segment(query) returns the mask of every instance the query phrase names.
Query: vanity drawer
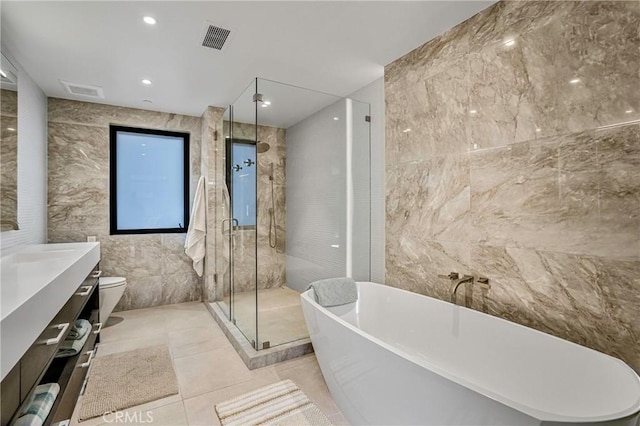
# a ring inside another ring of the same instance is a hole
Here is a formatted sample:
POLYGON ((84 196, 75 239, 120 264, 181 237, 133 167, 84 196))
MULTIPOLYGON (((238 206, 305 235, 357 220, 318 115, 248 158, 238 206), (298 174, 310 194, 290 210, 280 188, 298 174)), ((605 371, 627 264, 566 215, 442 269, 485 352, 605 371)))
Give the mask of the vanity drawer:
MULTIPOLYGON (((53 424, 71 418, 74 409, 87 373, 95 355, 95 346, 98 335, 96 328, 97 328, 99 319, 99 310, 93 310, 90 320, 93 326, 91 334, 80 353, 77 357, 77 361, 66 367, 63 376, 69 375, 68 381, 64 390, 59 396, 53 409, 51 420, 53 424)), ((65 378, 61 378, 63 382, 65 378)))
POLYGON ((96 290, 98 279, 90 276, 86 278, 73 295, 25 354, 21 360, 20 365, 20 400, 23 401, 33 387, 47 365, 55 354, 61 342, 65 339, 75 320, 93 292, 96 290))
POLYGON ((98 278, 96 273, 92 272, 82 283, 59 312, 54 318, 53 323, 65 323, 69 318, 76 319, 80 312, 87 302, 98 284, 98 278))
POLYGON ((1 390, 1 394, 0 401, 1 405, 0 410, 0 425, 6 425, 10 423, 11 418, 20 405, 20 384, 19 363, 11 370, 2 382, 0 386, 1 390))

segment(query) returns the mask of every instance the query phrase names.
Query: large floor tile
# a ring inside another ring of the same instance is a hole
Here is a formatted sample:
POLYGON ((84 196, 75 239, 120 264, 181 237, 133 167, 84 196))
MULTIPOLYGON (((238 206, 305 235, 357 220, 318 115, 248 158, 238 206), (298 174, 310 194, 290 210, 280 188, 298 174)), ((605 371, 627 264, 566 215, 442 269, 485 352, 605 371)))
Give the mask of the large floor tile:
POLYGON ((215 405, 219 403, 257 389, 280 381, 274 370, 267 366, 258 376, 249 381, 229 386, 221 389, 184 400, 188 420, 190 425, 199 425, 204 426, 220 424, 219 420, 215 411, 215 405))
POLYGON ((281 380, 290 379, 322 410, 325 415, 329 416, 340 412, 329 392, 317 362, 315 361, 307 363, 295 367, 284 369, 277 372, 281 380))
POLYGON ((105 328, 101 331, 100 338, 102 342, 106 342, 120 340, 125 340, 143 337, 146 338, 167 337, 167 330, 164 315, 160 312, 142 315, 122 315, 123 321, 110 327, 105 328))
POLYGON ((313 363, 318 364, 316 359, 315 354, 311 353, 300 357, 288 360, 278 363, 273 366, 278 373, 283 371, 287 369, 298 367, 304 365, 308 363, 313 363))
MULTIPOLYGON (((98 357, 159 344, 169 345, 179 385, 179 394, 127 409, 128 417, 119 420, 128 424, 179 425, 219 425, 214 408, 215 404, 285 379, 292 379, 326 415, 337 425, 348 424, 332 400, 318 366, 315 355, 311 354, 264 368, 253 370, 247 368, 202 303, 186 303, 114 313, 121 321, 103 329, 97 353, 98 357)), ((71 421, 72 426, 87 426, 110 425, 116 423, 115 418, 98 418, 79 423, 77 418, 81 402, 80 398, 71 421)), ((277 290, 267 294, 263 304, 276 306, 279 302, 277 290)), ((288 301, 294 301, 284 293, 283 298, 288 301)), ((281 325, 275 322, 274 330, 281 325)))
POLYGON ((98 345, 98 350, 95 357, 100 357, 111 354, 129 351, 146 347, 154 346, 162 344, 168 344, 168 336, 164 335, 147 338, 134 338, 123 340, 114 340, 102 342, 98 345))
MULTIPOLYGON (((133 424, 142 424, 158 426, 180 426, 189 424, 186 415, 183 402, 179 400, 178 402, 145 411, 133 411, 141 421, 133 424)), ((132 413, 129 409, 127 412, 132 413)))
POLYGON ((246 366, 232 347, 228 347, 207 352, 175 359, 175 366, 181 393, 185 399, 235 384, 250 380, 263 374, 263 370, 250 371, 246 366))
POLYGON ((212 322, 212 317, 201 302, 197 305, 190 304, 185 307, 178 305, 170 305, 166 307, 163 307, 162 311, 165 316, 166 326, 168 331, 174 331, 187 329, 195 327, 210 325, 212 322))
POLYGON ((176 358, 187 356, 210 351, 222 348, 231 348, 231 345, 226 337, 216 324, 212 324, 191 328, 183 330, 169 331, 168 335, 172 356, 176 358))

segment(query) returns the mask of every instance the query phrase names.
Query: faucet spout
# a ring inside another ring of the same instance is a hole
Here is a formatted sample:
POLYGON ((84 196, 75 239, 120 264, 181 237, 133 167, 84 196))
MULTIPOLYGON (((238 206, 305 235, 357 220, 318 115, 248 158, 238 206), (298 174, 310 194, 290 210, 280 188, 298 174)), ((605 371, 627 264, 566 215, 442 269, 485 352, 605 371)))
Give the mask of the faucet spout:
POLYGON ((456 295, 457 291, 461 284, 474 281, 474 277, 469 275, 464 275, 460 278, 454 279, 452 280, 451 295, 451 302, 455 304, 456 302, 456 295))

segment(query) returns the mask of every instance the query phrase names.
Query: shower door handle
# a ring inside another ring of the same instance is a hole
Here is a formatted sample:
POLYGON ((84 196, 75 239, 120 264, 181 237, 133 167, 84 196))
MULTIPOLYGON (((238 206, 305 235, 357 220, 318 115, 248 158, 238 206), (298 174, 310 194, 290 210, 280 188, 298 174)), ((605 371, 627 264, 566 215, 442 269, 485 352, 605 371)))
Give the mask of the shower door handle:
POLYGON ((230 225, 228 233, 229 233, 229 237, 232 237, 233 233, 233 227, 235 223, 235 226, 239 226, 239 223, 237 219, 235 218, 226 218, 222 220, 222 228, 223 234, 225 233, 224 230, 224 225, 226 222, 230 222, 230 225))

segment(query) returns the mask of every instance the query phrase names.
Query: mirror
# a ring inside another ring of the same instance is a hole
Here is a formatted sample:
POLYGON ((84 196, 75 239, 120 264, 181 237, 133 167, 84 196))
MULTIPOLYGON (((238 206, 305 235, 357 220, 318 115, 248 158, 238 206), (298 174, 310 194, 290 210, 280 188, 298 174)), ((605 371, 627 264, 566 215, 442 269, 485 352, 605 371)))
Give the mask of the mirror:
POLYGON ((17 215, 17 158, 18 126, 18 72, 16 68, 4 55, 0 53, 1 57, 0 68, 1 81, 0 86, 0 231, 18 230, 17 215))

